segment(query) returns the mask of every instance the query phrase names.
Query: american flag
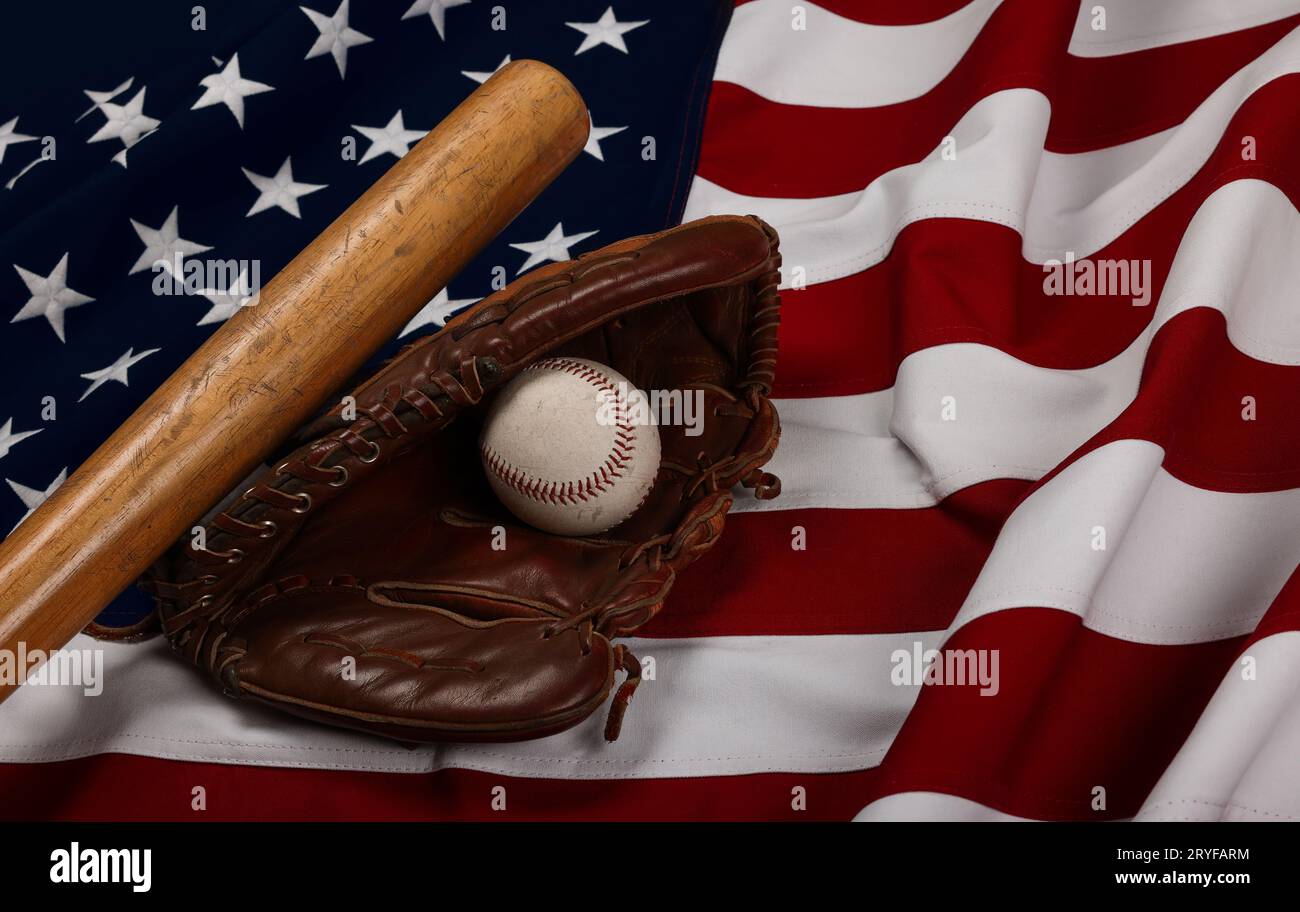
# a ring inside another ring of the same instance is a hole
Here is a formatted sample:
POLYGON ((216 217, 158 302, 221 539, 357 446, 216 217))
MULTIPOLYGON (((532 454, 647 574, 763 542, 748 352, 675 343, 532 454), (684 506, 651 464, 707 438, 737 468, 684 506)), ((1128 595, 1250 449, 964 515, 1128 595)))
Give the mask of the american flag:
MULTIPOLYGON (((105 649, 104 693, 26 686, 0 709, 0 816, 86 818, 1300 820, 1300 182, 1300 1, 1027 0, 611 1, 323 0, 212 4, 197 29, 191 2, 7 8, 0 68, 0 300, 9 319, 0 334, 0 523, 12 528, 232 311, 230 287, 156 296, 151 262, 176 255, 257 260, 267 280, 503 60, 541 58, 572 78, 591 108, 593 132, 584 155, 406 328, 403 344, 490 291, 492 279, 708 213, 757 213, 779 229, 786 267, 777 390, 785 434, 772 466, 785 492, 772 502, 740 497, 722 541, 678 580, 665 612, 630 645, 657 668, 639 690, 618 743, 601 742, 598 717, 565 734, 524 744, 403 747, 223 699, 160 642, 75 646, 105 649), (987 680, 952 680, 962 669, 990 672, 987 680)), ((126 592, 102 620, 127 624, 148 606, 126 592)))

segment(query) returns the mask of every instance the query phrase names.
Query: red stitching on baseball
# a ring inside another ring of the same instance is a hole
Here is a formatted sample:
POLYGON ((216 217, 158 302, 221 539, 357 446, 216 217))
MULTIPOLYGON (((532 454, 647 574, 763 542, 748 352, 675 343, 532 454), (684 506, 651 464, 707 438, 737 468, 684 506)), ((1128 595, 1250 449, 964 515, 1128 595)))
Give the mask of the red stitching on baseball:
POLYGON ((542 481, 511 465, 500 453, 484 442, 480 449, 485 463, 495 476, 512 489, 534 501, 565 505, 587 501, 611 488, 614 480, 622 477, 635 451, 636 431, 626 415, 626 401, 604 374, 585 364, 569 358, 548 358, 528 366, 524 371, 553 370, 575 376, 614 399, 616 408, 615 419, 615 439, 609 455, 590 475, 577 481, 542 481))

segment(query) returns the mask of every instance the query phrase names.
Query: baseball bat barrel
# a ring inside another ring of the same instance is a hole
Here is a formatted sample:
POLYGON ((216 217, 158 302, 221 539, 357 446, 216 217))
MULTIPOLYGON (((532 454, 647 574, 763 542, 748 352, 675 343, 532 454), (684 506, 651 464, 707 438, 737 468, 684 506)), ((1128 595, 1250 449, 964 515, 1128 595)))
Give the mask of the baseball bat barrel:
MULTIPOLYGON (((0 649, 53 650, 63 646, 314 412, 570 163, 585 146, 589 121, 583 99, 563 75, 537 61, 515 61, 487 80, 262 288, 258 302, 237 312, 156 390, 112 436, 0 546, 0 649)), ((12 694, 16 684, 0 681, 0 701, 12 694)))

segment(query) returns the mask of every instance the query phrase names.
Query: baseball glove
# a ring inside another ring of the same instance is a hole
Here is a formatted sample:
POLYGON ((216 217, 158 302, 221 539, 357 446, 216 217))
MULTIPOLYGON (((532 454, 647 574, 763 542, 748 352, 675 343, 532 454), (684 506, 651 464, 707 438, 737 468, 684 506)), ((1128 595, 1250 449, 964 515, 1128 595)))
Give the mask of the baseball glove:
POLYGON ((578 724, 607 700, 620 670, 627 673, 609 709, 605 733, 613 741, 640 675, 640 664, 616 638, 637 630, 659 612, 677 574, 718 539, 737 483, 765 499, 779 494, 779 481, 761 470, 778 445, 779 421, 770 399, 779 317, 777 235, 757 217, 718 217, 623 241, 575 260, 540 268, 473 306, 435 334, 407 347, 340 405, 299 432, 301 445, 204 521, 204 535, 182 540, 155 565, 143 583, 157 601, 163 631, 181 657, 210 673, 230 696, 260 700, 294 714, 408 741, 510 741, 544 736, 578 724), (586 358, 610 365, 642 390, 701 390, 704 404, 702 433, 691 437, 682 426, 662 425, 662 464, 649 495, 631 517, 605 533, 580 539, 543 533, 514 519, 493 495, 480 463, 477 435, 494 392, 533 362, 556 356, 586 358))

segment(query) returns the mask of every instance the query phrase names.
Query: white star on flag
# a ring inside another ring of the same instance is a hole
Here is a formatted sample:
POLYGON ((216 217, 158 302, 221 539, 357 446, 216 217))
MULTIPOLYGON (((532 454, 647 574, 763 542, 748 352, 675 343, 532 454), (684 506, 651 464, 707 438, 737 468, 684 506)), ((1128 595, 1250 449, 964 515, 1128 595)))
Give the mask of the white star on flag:
POLYGON ((84 379, 93 381, 78 401, 82 401, 102 385, 110 380, 118 381, 125 386, 129 386, 127 373, 130 367, 154 353, 161 350, 156 348, 147 350, 137 355, 133 353, 133 347, 129 349, 112 364, 105 368, 79 375, 84 379))
POLYGON ((127 274, 133 274, 153 267, 155 263, 162 262, 166 271, 175 275, 176 255, 180 253, 182 264, 184 257, 211 250, 210 246, 204 245, 181 238, 179 234, 178 221, 178 206, 174 206, 169 216, 159 228, 153 229, 131 218, 130 223, 145 245, 145 249, 127 274))
POLYGON ((99 106, 107 121, 87 142, 92 143, 113 139, 120 139, 128 149, 159 126, 160 121, 143 114, 146 87, 141 87, 137 94, 123 106, 106 101, 99 106))
POLYGON ((26 304, 9 322, 14 323, 40 316, 45 317, 61 342, 66 342, 64 330, 64 311, 96 300, 67 287, 67 267, 69 254, 65 252, 49 276, 41 276, 14 264, 16 270, 32 295, 26 304))
POLYGON ((507 55, 494 71, 462 71, 462 75, 467 77, 480 84, 482 84, 496 72, 512 61, 511 55, 507 55))
POLYGON ((385 127, 365 127, 353 124, 352 128, 361 134, 372 143, 358 163, 361 164, 385 154, 391 154, 400 159, 409 151, 409 146, 427 134, 429 130, 409 130, 405 128, 402 112, 400 108, 385 127))
POLYGON ((410 320, 399 334, 399 339, 427 325, 444 326, 452 313, 475 303, 482 299, 449 299, 448 291, 444 288, 440 291, 410 320))
POLYGON ((5 480, 27 508, 27 512, 23 515, 10 531, 17 528, 24 521, 60 487, 67 477, 67 468, 65 467, 48 487, 43 490, 33 489, 7 478, 5 480))
POLYGON ((205 88, 204 94, 192 105, 191 111, 217 104, 224 104, 231 112, 242 130, 244 123, 244 98, 274 90, 272 86, 241 77, 237 52, 220 72, 211 74, 203 78, 199 84, 205 88))
POLYGON ((628 50, 623 39, 623 35, 648 23, 651 20, 618 22, 611 5, 596 22, 587 23, 577 22, 565 22, 566 25, 583 33, 585 37, 575 52, 575 56, 602 44, 606 44, 626 54, 628 50))
POLYGON ((273 178, 257 174, 246 168, 241 168, 246 177, 261 194, 246 214, 246 218, 271 208, 280 208, 296 218, 301 218, 298 202, 299 198, 324 188, 329 185, 315 185, 296 182, 292 174, 291 158, 287 157, 273 178))
POLYGON ((439 37, 445 41, 445 14, 446 10, 456 6, 467 5, 471 0, 416 0, 402 16, 403 20, 417 17, 426 14, 430 17, 438 33, 439 37))
POLYGON ((15 132, 18 117, 17 116, 0 127, 0 162, 3 161, 6 148, 11 145, 34 140, 36 137, 15 132))
POLYGON ((13 419, 9 418, 0 429, 0 458, 7 456, 13 446, 29 437, 39 434, 44 429, 17 433, 12 432, 13 419))
POLYGON ((328 54, 332 55, 337 66, 341 79, 346 77, 347 52, 349 48, 371 42, 373 39, 349 27, 348 22, 348 10, 349 0, 343 0, 333 15, 328 17, 316 11, 300 6, 301 10, 309 17, 320 33, 304 60, 328 54))
POLYGON ((195 325, 202 325, 225 322, 241 308, 255 306, 258 302, 261 293, 253 290, 247 278, 247 267, 244 267, 236 279, 225 289, 206 288, 199 290, 197 294, 207 298, 211 306, 207 313, 195 325))
POLYGON ((549 260, 559 262, 572 258, 569 252, 570 247, 598 233, 597 231, 582 232, 571 236, 565 236, 561 222, 557 224, 544 240, 536 242, 514 243, 509 246, 530 254, 516 274, 522 273, 536 265, 549 260))
POLYGON ((583 151, 590 154, 600 161, 604 161, 603 153, 599 144, 601 140, 626 130, 627 126, 619 127, 596 127, 589 110, 589 135, 583 151))
POLYGON ((82 90, 92 101, 92 106, 78 116, 74 122, 78 122, 96 110, 100 109, 104 103, 110 101, 115 97, 130 88, 134 81, 134 77, 130 77, 114 88, 108 91, 82 90))

